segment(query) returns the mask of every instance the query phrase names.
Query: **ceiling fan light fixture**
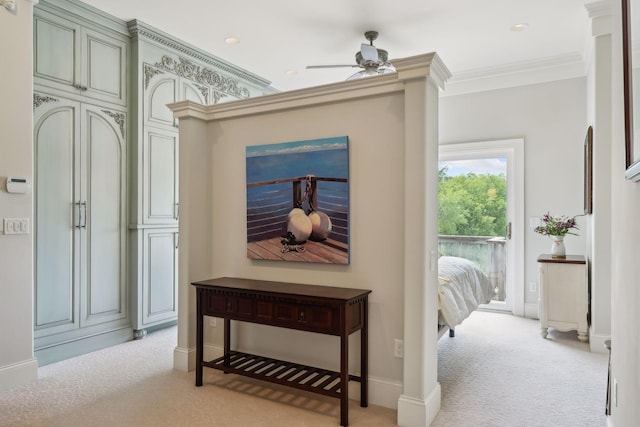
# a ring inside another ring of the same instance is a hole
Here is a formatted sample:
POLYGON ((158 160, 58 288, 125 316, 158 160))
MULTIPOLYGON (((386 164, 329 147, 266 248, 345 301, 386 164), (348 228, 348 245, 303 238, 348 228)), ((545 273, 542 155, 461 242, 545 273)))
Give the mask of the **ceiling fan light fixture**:
POLYGON ((347 80, 352 80, 364 77, 393 72, 397 72, 395 68, 388 60, 388 53, 386 50, 377 48, 373 45, 373 40, 378 38, 378 32, 374 31, 366 31, 365 38, 369 40, 369 44, 361 44, 361 48, 355 55, 356 65, 335 65, 313 66, 307 66, 306 69, 317 68, 355 67, 364 69, 350 76, 347 80))

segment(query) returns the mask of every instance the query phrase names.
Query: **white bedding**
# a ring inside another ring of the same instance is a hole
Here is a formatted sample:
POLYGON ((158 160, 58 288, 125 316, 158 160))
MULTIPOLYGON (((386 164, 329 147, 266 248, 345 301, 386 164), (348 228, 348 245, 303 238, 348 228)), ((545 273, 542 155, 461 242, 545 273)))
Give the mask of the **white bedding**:
POLYGON ((479 268, 476 264, 469 260, 462 258, 447 256, 441 256, 439 260, 438 267, 439 289, 438 293, 439 305, 439 323, 447 326, 452 329, 466 319, 480 304, 489 303, 495 293, 488 278, 479 268))

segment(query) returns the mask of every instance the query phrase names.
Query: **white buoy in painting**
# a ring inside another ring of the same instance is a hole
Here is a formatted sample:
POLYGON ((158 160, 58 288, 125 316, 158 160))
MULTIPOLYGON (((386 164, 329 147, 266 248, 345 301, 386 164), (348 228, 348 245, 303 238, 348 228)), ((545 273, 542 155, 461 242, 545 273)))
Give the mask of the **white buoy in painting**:
POLYGON ((289 214, 287 227, 287 231, 293 234, 297 242, 303 242, 307 240, 310 236, 312 231, 312 224, 310 218, 306 215, 302 209, 294 208, 289 214))
POLYGON ((287 219, 290 219, 292 216, 300 214, 305 215, 306 215, 303 209, 299 208, 293 208, 289 213, 287 219))
POLYGON ((323 212, 318 211, 314 211, 309 214, 309 218, 311 222, 312 226, 311 238, 315 240, 323 240, 327 238, 332 229, 332 225, 331 220, 328 215, 323 212))

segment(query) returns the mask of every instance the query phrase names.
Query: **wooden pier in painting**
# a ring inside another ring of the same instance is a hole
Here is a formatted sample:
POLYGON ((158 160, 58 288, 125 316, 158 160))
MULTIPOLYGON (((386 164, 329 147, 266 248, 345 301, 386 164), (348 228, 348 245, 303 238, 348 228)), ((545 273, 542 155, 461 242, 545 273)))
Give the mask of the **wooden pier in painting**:
POLYGON ((349 201, 347 178, 319 177, 308 175, 297 177, 247 184, 247 257, 253 259, 279 260, 324 263, 349 264, 348 205, 349 201), (296 245, 286 241, 287 233, 288 214, 294 208, 301 208, 307 213, 314 211, 324 212, 331 220, 331 232, 326 239, 319 241, 307 240, 296 245))
POLYGON ((308 241, 304 243, 304 251, 290 251, 282 252, 281 238, 273 238, 247 244, 247 257, 254 259, 278 259, 288 261, 293 261, 321 263, 348 264, 348 249, 346 244, 329 239, 320 242, 308 241))

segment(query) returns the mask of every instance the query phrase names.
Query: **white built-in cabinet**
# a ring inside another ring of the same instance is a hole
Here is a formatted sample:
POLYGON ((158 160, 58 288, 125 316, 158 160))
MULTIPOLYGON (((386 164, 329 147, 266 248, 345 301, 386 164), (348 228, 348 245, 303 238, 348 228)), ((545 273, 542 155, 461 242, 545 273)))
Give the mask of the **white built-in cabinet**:
POLYGON ((206 105, 274 92, 267 81, 136 20, 124 22, 77 0, 41 0, 34 9, 34 194, 35 200, 34 351, 41 365, 146 335, 146 331, 175 323, 177 319, 179 232, 178 123, 166 105, 184 99, 206 105))
POLYGON ((178 135, 178 124, 167 104, 187 100, 206 105, 226 101, 242 99, 271 92, 266 81, 180 41, 138 20, 128 22, 133 48, 132 67, 137 113, 134 133, 137 141, 132 148, 132 169, 133 173, 131 214, 132 250, 132 296, 134 337, 143 337, 148 329, 158 328, 176 321, 178 304, 177 255, 179 248, 178 135))
POLYGON ((99 101, 115 103, 121 105, 127 105, 127 82, 128 40, 107 31, 90 28, 94 24, 90 23, 83 25, 64 16, 46 12, 41 8, 34 16, 34 79, 37 84, 99 101))
POLYGON ((96 23, 62 6, 76 4, 63 1, 42 1, 34 10, 34 209, 34 352, 41 365, 131 339, 132 335, 128 290, 128 147, 127 68, 130 40, 123 25, 117 30, 96 23))

